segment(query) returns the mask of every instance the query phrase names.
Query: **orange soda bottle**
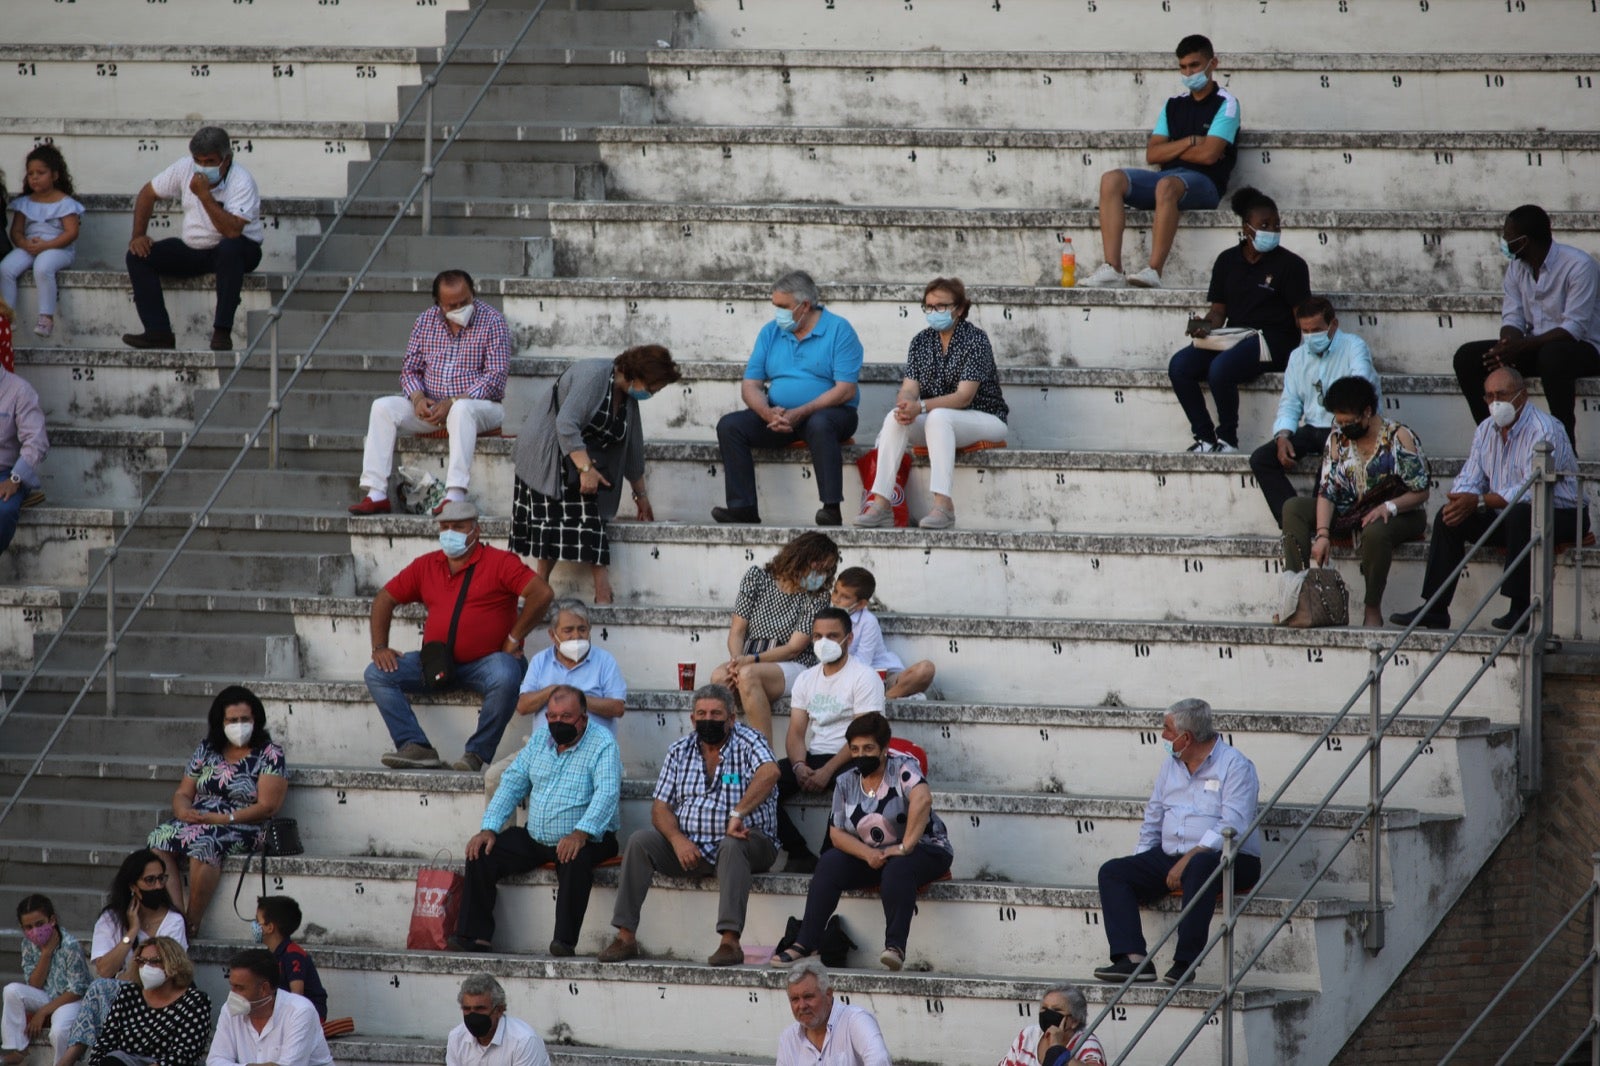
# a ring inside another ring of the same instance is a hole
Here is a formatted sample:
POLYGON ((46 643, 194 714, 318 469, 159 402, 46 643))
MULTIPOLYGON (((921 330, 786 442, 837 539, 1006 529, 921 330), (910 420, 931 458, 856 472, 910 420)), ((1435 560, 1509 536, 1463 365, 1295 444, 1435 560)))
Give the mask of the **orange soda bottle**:
POLYGON ((1064 237, 1062 241, 1061 262, 1061 287, 1074 287, 1076 279, 1076 257, 1071 239, 1064 237))

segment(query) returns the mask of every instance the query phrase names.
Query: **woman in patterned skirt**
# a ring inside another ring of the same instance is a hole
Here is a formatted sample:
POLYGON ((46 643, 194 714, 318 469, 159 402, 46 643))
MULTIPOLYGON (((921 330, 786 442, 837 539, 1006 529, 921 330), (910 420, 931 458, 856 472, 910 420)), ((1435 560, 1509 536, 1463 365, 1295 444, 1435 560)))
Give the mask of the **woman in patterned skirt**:
POLYGON ((228 686, 216 696, 208 714, 208 733, 194 752, 172 801, 174 819, 160 824, 150 835, 146 845, 160 855, 168 870, 168 888, 176 905, 185 913, 189 935, 195 935, 220 877, 223 858, 253 851, 264 823, 280 810, 286 794, 284 753, 268 733, 263 704, 253 692, 241 686, 228 686), (180 853, 189 859, 188 906, 184 906, 178 860, 180 853))
POLYGON ((547 580, 558 561, 580 562, 592 568, 595 604, 612 603, 613 591, 608 577, 609 545, 604 523, 618 514, 623 479, 630 482, 639 521, 654 520, 645 482, 643 438, 638 404, 682 378, 667 349, 655 344, 630 348, 615 358, 575 361, 552 387, 549 403, 535 403, 520 431, 514 455, 515 475, 511 551, 533 557, 538 574, 547 580))

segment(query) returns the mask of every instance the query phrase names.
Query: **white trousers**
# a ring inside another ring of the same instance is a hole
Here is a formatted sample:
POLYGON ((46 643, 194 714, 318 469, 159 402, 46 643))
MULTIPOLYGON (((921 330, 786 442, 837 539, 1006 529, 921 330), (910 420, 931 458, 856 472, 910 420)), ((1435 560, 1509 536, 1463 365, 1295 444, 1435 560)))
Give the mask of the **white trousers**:
MULTIPOLYGON (((360 484, 364 488, 386 491, 393 462, 393 454, 399 432, 422 434, 435 432, 439 427, 417 418, 410 400, 403 396, 389 396, 373 401, 366 438, 360 484)), ((477 436, 481 432, 499 428, 503 422, 503 406, 498 402, 458 398, 452 404, 445 423, 449 439, 449 453, 445 488, 467 489, 477 436)))
POLYGON ((930 487, 933 493, 950 497, 956 449, 982 441, 1005 441, 1007 433, 1007 423, 993 415, 968 409, 935 408, 915 418, 910 425, 902 425, 896 420, 893 408, 886 416, 876 444, 878 455, 877 473, 871 491, 887 499, 892 498, 895 474, 908 444, 923 445, 928 449, 931 472, 930 487))
MULTIPOLYGON (((27 1014, 36 1011, 49 1002, 52 997, 42 990, 21 982, 6 984, 3 991, 3 1008, 0 1012, 0 1048, 7 1050, 27 1050, 29 1043, 25 1027, 27 1014)), ((51 1014, 50 1039, 56 1058, 65 1050, 67 1037, 80 1006, 78 1001, 60 1007, 51 1014)))

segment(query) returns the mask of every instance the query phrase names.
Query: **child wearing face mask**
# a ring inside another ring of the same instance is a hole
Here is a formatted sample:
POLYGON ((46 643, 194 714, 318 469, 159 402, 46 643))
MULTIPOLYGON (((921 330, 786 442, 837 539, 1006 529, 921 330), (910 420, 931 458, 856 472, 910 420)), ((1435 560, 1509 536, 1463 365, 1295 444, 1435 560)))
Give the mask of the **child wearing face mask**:
POLYGON ((51 901, 43 895, 29 894, 18 903, 17 916, 25 938, 21 953, 24 981, 7 984, 3 991, 3 1010, 0 1014, 0 1058, 7 1066, 16 1066, 25 1060, 30 1040, 49 1026, 54 1055, 59 1056, 66 1043, 66 1037, 79 1010, 79 1002, 93 979, 80 942, 60 927, 51 901))
POLYGON ((256 916, 252 923, 252 933, 255 940, 273 953, 278 961, 281 973, 281 987, 306 998, 315 1006, 319 1018, 326 1021, 328 997, 312 957, 291 938, 301 925, 303 913, 297 902, 289 896, 263 896, 258 898, 256 916))
POLYGON ((908 667, 886 646, 878 620, 869 605, 876 592, 875 576, 863 567, 851 567, 839 572, 831 597, 831 604, 849 612, 853 632, 852 655, 885 677, 886 699, 926 699, 937 669, 931 661, 921 660, 908 667))

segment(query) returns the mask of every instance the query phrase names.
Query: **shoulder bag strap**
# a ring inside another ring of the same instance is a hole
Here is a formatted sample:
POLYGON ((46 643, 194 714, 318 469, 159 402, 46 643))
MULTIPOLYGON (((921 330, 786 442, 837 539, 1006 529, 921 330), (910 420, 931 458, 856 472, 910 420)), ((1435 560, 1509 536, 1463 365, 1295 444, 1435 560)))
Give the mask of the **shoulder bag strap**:
POLYGON ((467 568, 459 595, 454 608, 447 635, 446 646, 453 659, 455 654, 454 647, 460 617, 466 601, 472 577, 477 564, 473 564, 467 568))

